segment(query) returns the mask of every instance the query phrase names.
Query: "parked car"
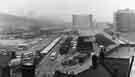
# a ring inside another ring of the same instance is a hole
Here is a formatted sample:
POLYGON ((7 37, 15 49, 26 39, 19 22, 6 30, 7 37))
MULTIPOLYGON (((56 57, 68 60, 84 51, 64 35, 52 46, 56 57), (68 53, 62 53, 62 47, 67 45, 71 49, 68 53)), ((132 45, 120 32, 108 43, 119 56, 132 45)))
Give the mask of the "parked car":
POLYGON ((54 53, 51 53, 50 58, 52 61, 56 59, 57 57, 57 56, 56 52, 52 52, 54 53))

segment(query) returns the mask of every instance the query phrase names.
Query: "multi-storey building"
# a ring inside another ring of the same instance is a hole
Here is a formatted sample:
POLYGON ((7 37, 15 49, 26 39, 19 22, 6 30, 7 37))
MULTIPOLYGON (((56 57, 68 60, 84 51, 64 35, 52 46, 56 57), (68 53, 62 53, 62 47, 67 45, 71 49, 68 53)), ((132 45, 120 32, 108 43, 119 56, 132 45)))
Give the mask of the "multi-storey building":
POLYGON ((114 13, 114 22, 116 26, 116 30, 122 32, 130 32, 135 31, 135 11, 133 10, 126 9, 124 10, 118 10, 118 11, 114 13))
POLYGON ((79 32, 79 35, 84 36, 91 36, 89 35, 93 34, 92 29, 92 15, 90 14, 76 14, 72 15, 73 17, 73 28, 79 32))

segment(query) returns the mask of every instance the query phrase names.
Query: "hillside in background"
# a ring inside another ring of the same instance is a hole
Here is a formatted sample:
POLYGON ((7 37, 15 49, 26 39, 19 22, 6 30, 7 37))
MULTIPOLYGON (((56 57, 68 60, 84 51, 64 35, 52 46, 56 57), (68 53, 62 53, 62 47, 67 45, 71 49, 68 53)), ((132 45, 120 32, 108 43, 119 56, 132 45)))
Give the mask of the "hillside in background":
POLYGON ((13 32, 18 30, 23 31, 37 31, 41 28, 48 28, 46 29, 50 28, 49 29, 53 28, 51 29, 60 28, 67 28, 68 23, 64 23, 66 22, 55 20, 57 21, 49 19, 45 17, 39 18, 31 18, 19 16, 17 16, 6 14, 0 13, 0 28, 2 32, 13 32))

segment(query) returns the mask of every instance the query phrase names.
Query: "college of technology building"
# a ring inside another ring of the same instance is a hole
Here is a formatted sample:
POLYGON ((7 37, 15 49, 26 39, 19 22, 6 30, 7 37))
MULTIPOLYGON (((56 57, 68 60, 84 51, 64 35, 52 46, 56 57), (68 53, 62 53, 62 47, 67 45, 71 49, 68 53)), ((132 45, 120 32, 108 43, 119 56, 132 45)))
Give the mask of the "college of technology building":
POLYGON ((114 13, 114 21, 116 28, 117 31, 124 32, 130 32, 135 31, 135 10, 125 9, 123 10, 118 10, 118 11, 114 13))
POLYGON ((89 36, 95 33, 92 32, 94 32, 92 28, 93 28, 93 24, 92 20, 93 22, 92 18, 93 18, 92 14, 73 14, 72 16, 73 18, 72 23, 73 21, 73 26, 72 26, 74 30, 77 30, 80 36, 89 36))

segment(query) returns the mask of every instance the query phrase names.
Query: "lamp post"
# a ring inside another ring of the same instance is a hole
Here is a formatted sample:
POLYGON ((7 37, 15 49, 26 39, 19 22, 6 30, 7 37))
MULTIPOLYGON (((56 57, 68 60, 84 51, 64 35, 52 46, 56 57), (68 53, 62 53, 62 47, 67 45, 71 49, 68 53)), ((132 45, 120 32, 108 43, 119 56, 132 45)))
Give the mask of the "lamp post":
POLYGON ((130 44, 128 40, 128 50, 130 53, 130 44))

